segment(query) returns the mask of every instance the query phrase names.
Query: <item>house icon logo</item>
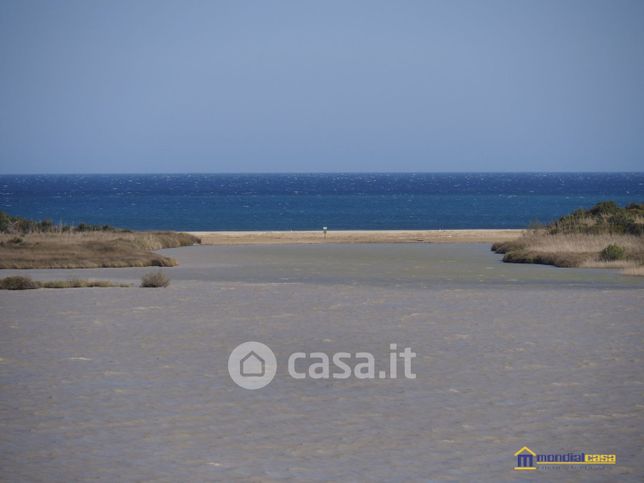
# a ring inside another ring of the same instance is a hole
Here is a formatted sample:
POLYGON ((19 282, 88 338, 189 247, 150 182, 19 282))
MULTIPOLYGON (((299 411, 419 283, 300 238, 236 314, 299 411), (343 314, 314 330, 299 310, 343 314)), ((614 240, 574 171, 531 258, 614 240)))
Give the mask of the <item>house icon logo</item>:
POLYGON ((228 360, 228 369, 231 379, 239 386, 243 388, 252 390, 264 387, 270 383, 276 374, 276 359, 274 354, 268 346, 262 343, 253 341, 249 341, 238 345, 231 353, 228 360))
POLYGON ((240 374, 245 377, 249 377, 253 376, 258 377, 263 377, 265 374, 265 361, 258 354, 252 351, 245 356, 240 360, 240 374))
POLYGON ((536 453, 526 446, 525 446, 513 454, 517 459, 517 463, 513 470, 535 470, 537 469, 535 465, 534 460, 536 456, 536 453))

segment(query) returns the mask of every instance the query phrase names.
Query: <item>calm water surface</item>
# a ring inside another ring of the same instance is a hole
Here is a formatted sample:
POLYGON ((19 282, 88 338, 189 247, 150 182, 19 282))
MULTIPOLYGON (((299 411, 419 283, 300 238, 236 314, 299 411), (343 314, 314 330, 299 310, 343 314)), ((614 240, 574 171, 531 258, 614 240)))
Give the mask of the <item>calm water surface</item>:
POLYGON ((601 200, 611 199, 623 204, 644 201, 644 173, 459 174, 408 173, 404 174, 202 174, 142 175, 0 175, 0 210, 31 218, 50 218, 56 222, 108 224, 134 229, 214 230, 310 230, 327 226, 331 229, 404 229, 521 228, 536 220, 547 222, 579 207, 589 207, 601 200))

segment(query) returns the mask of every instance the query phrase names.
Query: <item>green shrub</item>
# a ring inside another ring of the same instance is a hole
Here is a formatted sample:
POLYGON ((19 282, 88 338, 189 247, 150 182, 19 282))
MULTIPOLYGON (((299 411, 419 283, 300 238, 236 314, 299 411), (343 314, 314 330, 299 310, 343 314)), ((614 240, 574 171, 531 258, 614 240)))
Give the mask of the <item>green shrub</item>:
POLYGON ((141 287, 166 287, 170 284, 170 280, 161 270, 157 270, 159 271, 146 273, 142 278, 141 283, 141 287))
POLYGON ((0 231, 1 233, 5 233, 9 231, 9 229, 11 222, 10 216, 0 210, 0 231))
POLYGON ((54 227, 54 225, 52 221, 47 219, 41 221, 36 224, 37 230, 37 231, 42 232, 49 232, 53 231, 54 227))
POLYGON ((0 289, 11 290, 20 290, 35 289, 39 288, 39 284, 28 277, 20 276, 12 276, 0 279, 0 289))
POLYGON ((97 231, 114 232, 127 232, 131 231, 116 228, 109 225, 94 225, 85 223, 81 223, 76 226, 61 224, 55 224, 52 220, 46 219, 38 221, 26 219, 18 216, 13 216, 0 211, 0 233, 18 233, 22 234, 35 233, 68 232, 93 232, 97 231))
POLYGON ((621 208, 613 201, 603 201, 598 203, 589 210, 589 214, 597 216, 606 215, 611 215, 620 212, 621 208))
POLYGON ((633 223, 628 223, 625 227, 624 232, 627 234, 638 236, 643 236, 644 234, 644 226, 642 223, 632 222, 633 223))
POLYGON ((618 245, 614 244, 610 244, 601 251, 599 256, 601 261, 611 261, 620 260, 625 257, 625 249, 618 245))

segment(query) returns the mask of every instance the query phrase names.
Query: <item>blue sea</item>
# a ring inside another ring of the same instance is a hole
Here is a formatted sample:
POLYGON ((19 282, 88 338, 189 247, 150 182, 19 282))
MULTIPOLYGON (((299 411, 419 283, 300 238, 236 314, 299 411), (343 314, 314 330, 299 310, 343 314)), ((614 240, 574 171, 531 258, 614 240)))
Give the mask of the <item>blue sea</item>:
POLYGON ((599 201, 610 199, 622 204, 644 201, 644 173, 620 173, 462 174, 405 173, 341 174, 214 174, 82 175, 0 175, 0 211, 34 219, 50 219, 55 222, 104 224, 133 229, 211 230, 317 230, 326 225, 330 229, 412 229, 523 228, 534 221, 548 222, 577 208, 587 208, 599 201))

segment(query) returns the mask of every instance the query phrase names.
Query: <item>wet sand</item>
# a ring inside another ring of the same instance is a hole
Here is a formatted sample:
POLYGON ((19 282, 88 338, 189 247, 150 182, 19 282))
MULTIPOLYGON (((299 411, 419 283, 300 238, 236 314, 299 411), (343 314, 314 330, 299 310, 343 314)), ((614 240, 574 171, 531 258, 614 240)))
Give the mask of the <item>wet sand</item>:
POLYGON ((353 243, 416 243, 420 242, 437 243, 491 243, 515 239, 520 237, 525 230, 517 229, 464 229, 460 230, 331 230, 327 232, 326 237, 322 230, 316 231, 214 231, 189 232, 201 238, 203 244, 218 245, 251 244, 303 244, 338 243, 342 244, 353 243))
MULTIPOLYGON (((316 481, 325 480, 364 481, 642 481, 644 415, 643 335, 644 281, 605 270, 561 269, 544 266, 503 264, 487 245, 331 245, 197 246, 162 251, 178 260, 181 266, 165 269, 173 281, 168 289, 77 289, 0 292, 0 480, 13 481, 316 481), (371 351, 380 365, 387 360, 389 343, 411 347, 418 355, 413 364, 416 380, 294 380, 287 374, 286 359, 292 351, 371 351), (255 391, 240 389, 227 374, 227 356, 236 345, 249 339, 267 343, 277 355, 278 375, 268 387, 255 391), (610 467, 545 469, 516 473, 513 453, 525 445, 541 453, 577 451, 617 454, 617 465, 610 467)), ((29 270, 34 279, 51 279, 77 276, 136 282, 147 269, 29 270)))

